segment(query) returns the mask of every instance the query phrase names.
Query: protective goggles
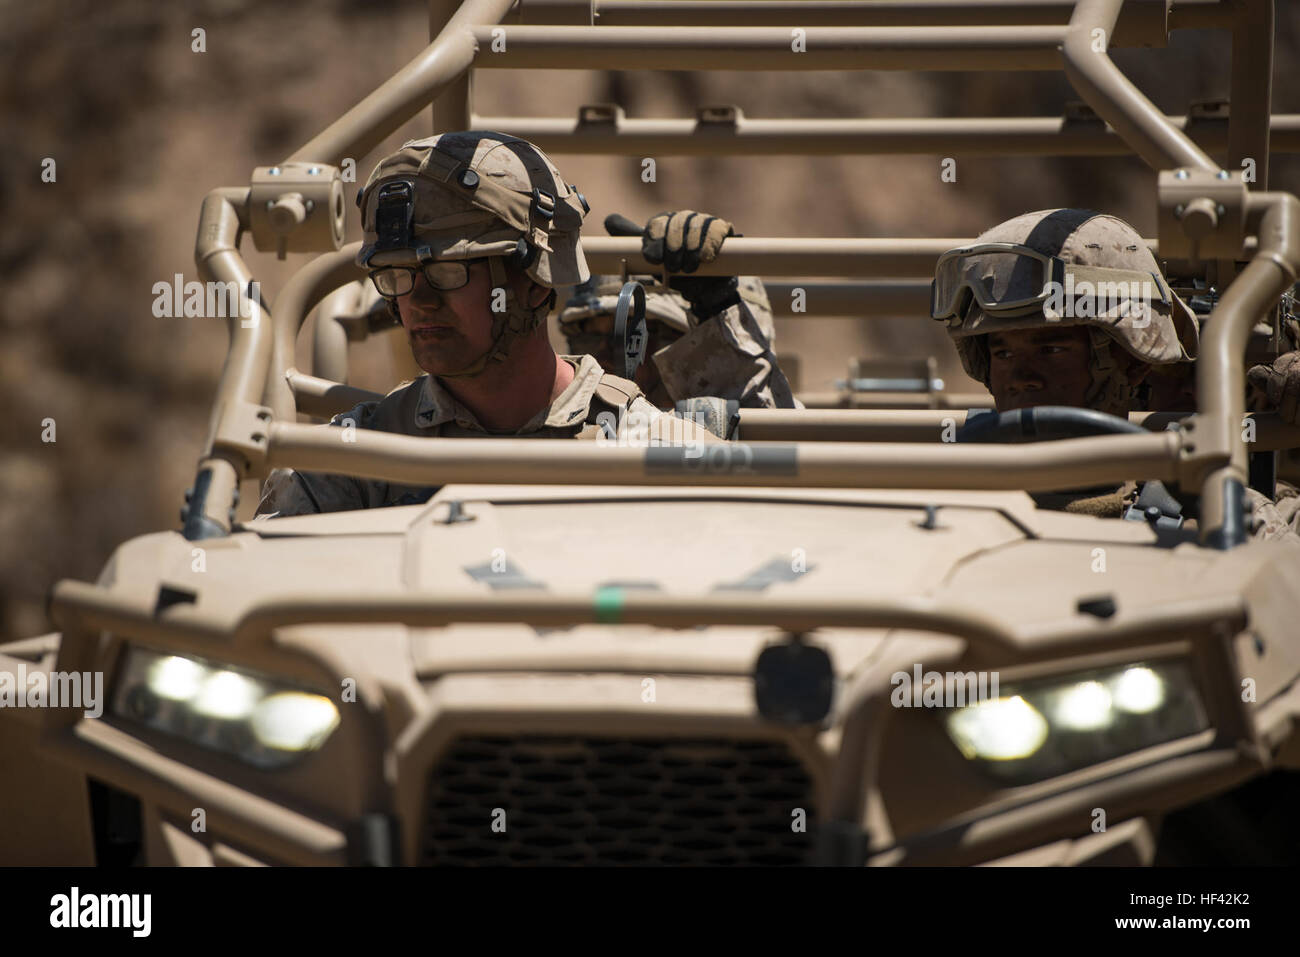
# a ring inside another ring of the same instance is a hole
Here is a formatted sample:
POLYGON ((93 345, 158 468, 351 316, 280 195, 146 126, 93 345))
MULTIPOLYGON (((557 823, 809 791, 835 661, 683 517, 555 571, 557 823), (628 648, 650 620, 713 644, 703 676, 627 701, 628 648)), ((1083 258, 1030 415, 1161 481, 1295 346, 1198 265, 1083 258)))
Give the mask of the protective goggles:
POLYGON ((933 319, 965 318, 973 302, 992 314, 1017 312, 1044 303, 1055 296, 1059 301, 1085 295, 1115 298, 1119 289, 1132 292, 1117 297, 1137 299, 1153 288, 1160 302, 1167 306, 1171 301, 1168 284, 1157 273, 1073 264, 1022 245, 1007 243, 986 243, 947 251, 938 259, 931 287, 931 315, 933 319), (1084 282, 1091 285, 1091 292, 1085 292, 1084 282))
POLYGON ((485 261, 484 259, 464 260, 427 262, 418 267, 402 266, 389 266, 370 270, 369 277, 381 296, 392 298, 408 295, 414 288, 417 272, 422 272, 427 283, 435 290, 448 291, 463 288, 469 281, 469 268, 473 263, 485 261))

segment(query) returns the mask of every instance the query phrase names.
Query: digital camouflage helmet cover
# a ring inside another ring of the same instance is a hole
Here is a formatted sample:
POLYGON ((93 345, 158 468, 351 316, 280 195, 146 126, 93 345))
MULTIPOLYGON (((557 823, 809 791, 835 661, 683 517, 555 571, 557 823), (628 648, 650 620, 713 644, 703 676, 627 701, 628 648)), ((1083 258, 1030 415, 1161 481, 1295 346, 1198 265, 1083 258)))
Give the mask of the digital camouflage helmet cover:
POLYGON ((938 261, 932 290, 931 317, 946 321, 966 373, 989 386, 988 334, 1054 325, 1083 325, 1089 330, 1091 345, 1091 382, 1084 401, 1090 408, 1126 416, 1132 404, 1134 385, 1126 374, 1126 364, 1110 350, 1116 344, 1135 360, 1153 366, 1187 361, 1197 356, 1197 326, 1191 311, 1169 288, 1152 253, 1134 228, 1119 218, 1089 210, 1064 208, 1025 213, 983 232, 973 244, 946 252, 938 261))
POLYGON ((590 277, 580 243, 580 229, 588 208, 584 196, 564 181, 556 167, 537 147, 519 138, 495 132, 452 132, 410 141, 376 165, 359 197, 365 238, 356 263, 370 271, 381 293, 394 303, 393 287, 384 288, 375 271, 387 267, 427 270, 431 264, 487 258, 494 288, 505 291, 506 309, 494 312, 493 346, 470 366, 450 375, 457 377, 477 375, 491 362, 505 357, 514 338, 529 334, 543 323, 553 303, 553 295, 534 309, 519 301, 508 283, 504 261, 522 270, 533 281, 548 289, 578 284, 590 277))

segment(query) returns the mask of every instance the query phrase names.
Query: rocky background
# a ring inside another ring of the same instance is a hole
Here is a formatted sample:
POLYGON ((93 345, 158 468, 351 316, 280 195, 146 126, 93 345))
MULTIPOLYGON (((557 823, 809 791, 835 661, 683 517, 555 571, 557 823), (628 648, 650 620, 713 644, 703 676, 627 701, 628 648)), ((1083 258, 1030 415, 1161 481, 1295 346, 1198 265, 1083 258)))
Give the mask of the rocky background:
MULTIPOLYGON (((228 336, 221 320, 154 318, 152 285, 180 273, 197 279, 191 257, 200 200, 213 186, 246 184, 253 167, 283 159, 427 44, 427 6, 415 0, 278 0, 274 4, 240 0, 35 0, 0 0, 0 409, 0 639, 49 631, 43 608, 46 591, 59 578, 94 579, 118 542, 177 524, 177 512, 200 450, 228 336), (206 53, 192 52, 191 30, 206 30, 206 53), (40 179, 45 157, 56 160, 56 182, 40 179), (56 442, 42 442, 45 419, 54 419, 56 442)), ((823 158, 662 158, 655 184, 642 183, 638 159, 556 156, 557 164, 591 199, 593 227, 614 210, 639 220, 666 208, 697 208, 727 216, 748 236, 875 237, 968 236, 1025 210, 1079 204, 1118 213, 1150 236, 1155 229, 1154 176, 1137 159, 969 159, 958 156, 958 182, 940 183, 938 156, 823 158)), ((1074 95, 1061 75, 1040 73, 628 73, 483 71, 474 80, 474 107, 484 115, 574 115, 581 103, 618 102, 630 117, 690 116, 701 104, 734 103, 750 117, 1059 116, 1074 95)), ((941 331, 922 316, 883 320, 812 318, 778 321, 779 351, 799 356, 803 389, 827 389, 852 355, 936 356, 952 389, 970 390, 941 331)), ((1191 101, 1228 96, 1228 34, 1178 32, 1163 51, 1114 51, 1117 62, 1164 111, 1181 115, 1191 101)), ((1273 112, 1300 112, 1300 4, 1278 3, 1273 112)), ((382 343, 354 347, 354 383, 386 391, 395 376, 382 343)), ((256 254, 245 241, 248 262, 271 296, 307 257, 256 254)), ((380 154, 406 138, 429 133, 424 112, 357 165, 362 179, 380 154)), ((1274 156, 1272 187, 1300 192, 1300 163, 1274 156)), ((349 241, 360 234, 352 213, 349 241)))

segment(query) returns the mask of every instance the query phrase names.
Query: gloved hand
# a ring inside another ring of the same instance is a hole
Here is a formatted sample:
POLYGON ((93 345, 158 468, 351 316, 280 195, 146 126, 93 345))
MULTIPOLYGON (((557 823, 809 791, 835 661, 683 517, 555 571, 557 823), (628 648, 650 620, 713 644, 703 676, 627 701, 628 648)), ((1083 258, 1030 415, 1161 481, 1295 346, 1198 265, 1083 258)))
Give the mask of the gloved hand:
MULTIPOLYGON (((688 210, 659 213, 650 219, 642 233, 642 256, 650 263, 663 266, 671 273, 693 273, 702 265, 714 260, 727 237, 735 234, 731 223, 715 216, 688 210)), ((739 302, 736 276, 713 276, 705 277, 671 276, 668 285, 679 292, 688 300, 696 317, 703 320, 739 302)))
POLYGON ((1280 355, 1271 365, 1255 365, 1247 371, 1248 382, 1262 393, 1270 404, 1277 409, 1281 418, 1288 424, 1300 425, 1300 350, 1280 355))

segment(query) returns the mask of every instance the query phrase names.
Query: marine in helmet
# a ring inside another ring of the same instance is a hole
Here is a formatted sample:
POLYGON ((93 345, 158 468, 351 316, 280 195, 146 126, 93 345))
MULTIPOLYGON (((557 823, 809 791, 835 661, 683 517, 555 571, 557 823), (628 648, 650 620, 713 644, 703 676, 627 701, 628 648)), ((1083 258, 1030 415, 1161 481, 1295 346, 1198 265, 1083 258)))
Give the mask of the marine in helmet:
MULTIPOLYGON (((1276 411, 1282 420, 1293 425, 1300 425, 1300 350, 1293 349, 1278 356, 1272 363, 1256 365, 1249 369, 1247 374, 1255 409, 1276 411)), ((1293 346, 1300 345, 1300 320, 1288 315, 1283 321, 1283 340, 1293 346)), ((1289 301, 1291 308, 1295 309, 1295 291, 1289 301)))
MULTIPOLYGON (((1023 214, 984 232, 971 245, 946 252, 937 263, 931 298, 931 317, 946 322, 965 371, 988 387, 998 412, 1045 405, 1085 407, 1125 418, 1134 407, 1136 390, 1153 368, 1170 368, 1196 358, 1198 340, 1195 316, 1165 282, 1156 259, 1131 225, 1113 216, 1081 209, 1056 209, 1023 214)), ((1035 497, 1042 503, 1096 515, 1122 515, 1138 498, 1137 488, 1095 494, 1035 497)), ((1277 505, 1251 489, 1257 532, 1265 537, 1291 536, 1300 524, 1299 500, 1290 497, 1277 505)))
MULTIPOLYGON (((708 214, 685 210, 658 214, 643 228, 618 214, 606 218, 605 227, 613 235, 641 235, 643 258, 674 273, 666 287, 654 276, 633 276, 646 287, 646 321, 648 340, 643 363, 635 370, 635 381, 650 401, 664 410, 690 399, 713 396, 745 407, 791 408, 799 406, 773 352, 775 329, 767 293, 758 277, 692 276, 700 265, 714 261, 726 238, 734 234, 732 223, 708 214)), ((611 338, 621 279, 615 276, 594 276, 577 288, 559 315, 559 326, 572 352, 593 354, 608 371, 621 372, 622 357, 615 354, 611 338)))
MULTIPOLYGON (((607 374, 591 356, 556 356, 544 327, 558 287, 582 283, 590 277, 578 236, 588 205, 541 151, 527 141, 499 133, 469 131, 410 141, 377 164, 359 197, 365 238, 357 259, 408 335, 415 361, 426 373, 376 401, 363 402, 330 424, 431 437, 595 438, 609 434, 609 422, 636 423, 650 445, 712 440, 707 432, 651 406, 633 382, 607 374)), ((257 515, 284 515, 414 503, 426 500, 436 491, 333 475, 276 470, 267 482, 257 515)))
POLYGON ((1191 310, 1169 288, 1154 257, 1133 227, 1116 217, 1079 209, 1060 209, 1024 214, 984 232, 972 245, 947 252, 938 261, 932 292, 932 317, 945 321, 966 372, 987 386, 999 411, 1042 405, 1081 406, 1125 417, 1133 407, 1135 391, 1152 367, 1189 362, 1197 353, 1197 326, 1191 310))

